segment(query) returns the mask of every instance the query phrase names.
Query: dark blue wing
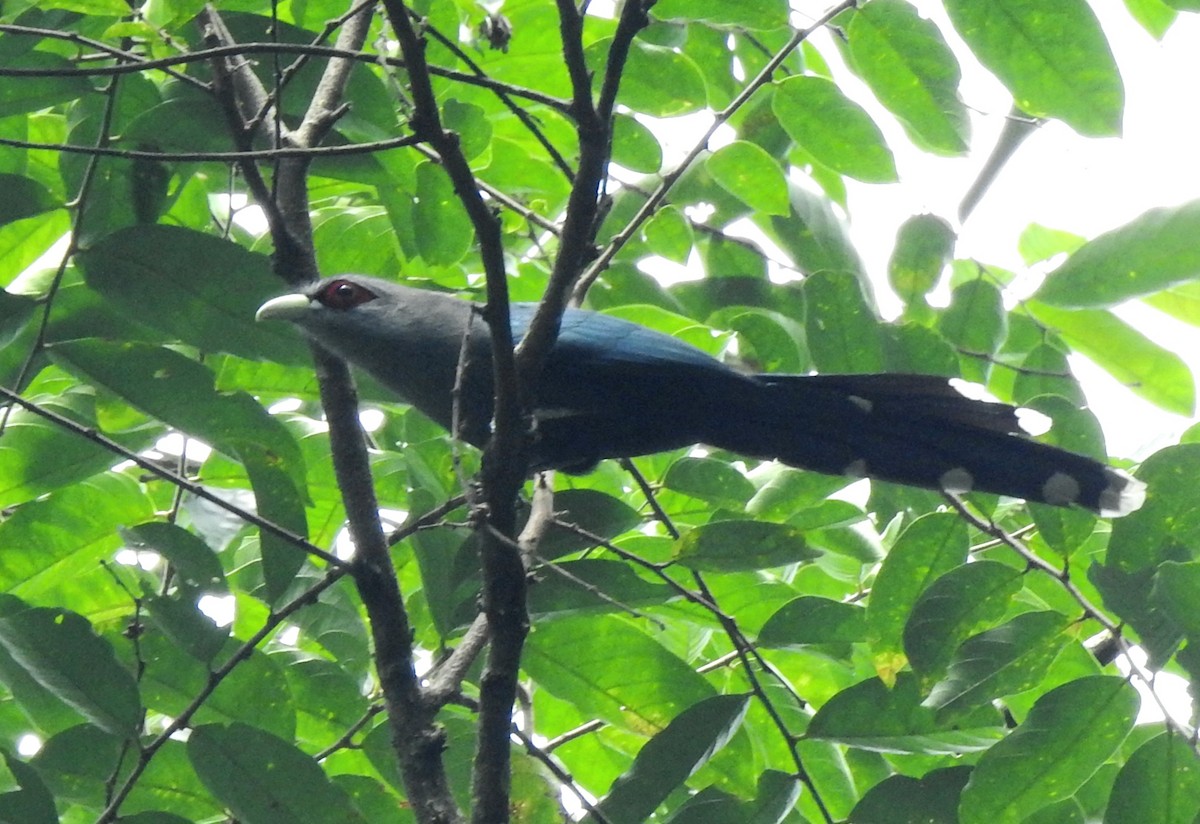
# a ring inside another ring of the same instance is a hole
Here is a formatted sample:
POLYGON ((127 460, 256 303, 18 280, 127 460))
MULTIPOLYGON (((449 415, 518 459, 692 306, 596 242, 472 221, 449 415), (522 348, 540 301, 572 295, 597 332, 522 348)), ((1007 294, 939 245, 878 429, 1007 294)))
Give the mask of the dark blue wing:
MULTIPOLYGON (((714 404, 719 409, 728 398, 757 393, 758 383, 697 348, 667 335, 625 320, 585 310, 568 310, 564 315, 558 337, 537 386, 534 411, 539 433, 533 444, 534 463, 582 471, 601 458, 647 454, 710 440, 707 433, 715 418, 714 404)), ((536 307, 520 303, 512 308, 514 338, 521 338, 536 307)))
MULTIPOLYGON (((598 368, 625 366, 651 369, 665 367, 690 367, 705 370, 730 371, 728 367, 701 350, 671 336, 619 318, 586 310, 568 309, 564 314, 553 355, 553 359, 587 363, 598 368)), ((513 304, 511 309, 512 327, 515 340, 522 338, 536 310, 536 304, 513 304)))

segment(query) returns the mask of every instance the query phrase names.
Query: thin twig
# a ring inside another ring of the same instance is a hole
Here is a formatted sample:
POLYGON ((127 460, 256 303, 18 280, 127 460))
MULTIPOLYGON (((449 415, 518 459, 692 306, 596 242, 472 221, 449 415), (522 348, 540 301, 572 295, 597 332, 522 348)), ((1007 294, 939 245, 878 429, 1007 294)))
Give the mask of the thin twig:
POLYGON ((198 161, 237 162, 286 158, 314 159, 337 156, 350 156, 412 146, 420 141, 412 135, 369 142, 340 145, 306 147, 290 146, 267 149, 249 149, 227 152, 181 152, 122 149, 20 140, 9 138, 0 138, 0 145, 25 149, 33 149, 127 159, 140 159, 170 162, 198 161))
POLYGON ((668 193, 701 154, 705 151, 712 136, 763 87, 771 82, 774 73, 784 62, 790 53, 812 34, 838 15, 857 4, 857 0, 843 0, 816 20, 810 27, 797 31, 764 67, 727 106, 715 115, 712 123, 680 163, 670 172, 664 176, 658 186, 634 216, 609 242, 591 263, 575 285, 574 301, 580 304, 587 291, 621 249, 640 229, 643 223, 656 212, 668 193))
POLYGON ((508 819, 511 782, 509 733, 523 646, 528 629, 525 570, 519 555, 492 535, 514 536, 516 528, 516 496, 525 476, 525 440, 522 387, 514 357, 503 241, 499 219, 485 201, 455 134, 444 130, 427 63, 425 33, 418 33, 407 5, 399 0, 383 0, 387 16, 404 56, 414 108, 410 121, 412 132, 435 149, 475 230, 486 280, 487 298, 485 316, 490 328, 493 377, 493 432, 483 456, 482 474, 485 505, 481 547, 483 578, 482 606, 488 621, 491 642, 480 686, 479 726, 472 781, 473 821, 494 823, 508 819))
POLYGON ((513 734, 523 745, 529 755, 542 763, 577 800, 582 808, 588 813, 590 821, 594 821, 600 824, 611 824, 611 822, 580 787, 571 774, 556 759, 552 758, 548 750, 538 746, 531 737, 521 730, 514 727, 513 734))
POLYGON ((1126 660, 1131 676, 1144 683, 1168 726, 1189 741, 1200 755, 1200 748, 1197 744, 1197 730, 1187 727, 1174 719, 1163 699, 1154 689, 1154 677, 1137 663, 1132 654, 1133 647, 1124 636, 1121 625, 1113 621, 1098 607, 1093 604, 1071 578, 1068 568, 1059 569, 1039 556, 1021 541, 993 522, 980 517, 970 510, 961 499, 951 493, 942 493, 944 497, 962 518, 984 534, 990 536, 1013 551, 1033 569, 1054 578, 1080 607, 1087 618, 1096 622, 1113 638, 1126 660))
MULTIPOLYGON (((96 77, 138 73, 150 70, 166 70, 172 67, 219 58, 257 54, 297 55, 344 59, 366 64, 383 64, 404 69, 406 63, 401 58, 384 57, 368 52, 344 50, 336 47, 307 44, 252 42, 211 47, 169 57, 148 59, 69 32, 0 24, 0 33, 26 34, 72 41, 82 41, 132 62, 106 66, 91 66, 84 68, 38 68, 0 67, 0 77, 96 77)), ((500 96, 518 97, 550 108, 563 115, 570 116, 570 104, 562 99, 531 89, 496 80, 485 75, 466 73, 430 65, 430 74, 460 83, 490 90, 500 96)), ((210 85, 189 75, 167 72, 203 91, 210 91, 210 85)))
POLYGON ((304 538, 271 521, 222 499, 199 484, 179 475, 128 449, 104 435, 71 419, 40 407, 6 387, 0 386, 1 397, 58 426, 98 445, 118 456, 135 464, 152 475, 179 487, 196 497, 206 501, 265 531, 270 533, 303 551, 326 562, 330 566, 344 570, 349 567, 344 561, 312 544, 304 538))
POLYGON ((335 741, 325 748, 312 755, 313 759, 318 762, 322 761, 340 750, 350 748, 353 744, 353 737, 364 728, 377 715, 384 710, 384 706, 380 704, 372 704, 362 716, 357 720, 335 741))
POLYGON ((277 628, 288 618, 302 607, 315 602, 319 595, 339 580, 346 571, 339 569, 328 571, 323 578, 290 602, 268 616, 262 627, 247 640, 219 667, 209 674, 208 681, 183 711, 178 715, 151 741, 142 748, 139 757, 105 809, 97 819, 96 824, 106 824, 117 820, 120 807, 149 765, 156 752, 177 733, 189 726, 193 717, 236 666, 248 658, 255 649, 277 628))

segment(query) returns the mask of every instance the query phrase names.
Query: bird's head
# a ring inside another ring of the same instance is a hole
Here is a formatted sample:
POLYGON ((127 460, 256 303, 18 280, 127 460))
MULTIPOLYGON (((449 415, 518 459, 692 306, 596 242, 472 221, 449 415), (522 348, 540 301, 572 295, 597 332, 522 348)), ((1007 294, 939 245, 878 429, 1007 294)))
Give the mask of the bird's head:
MULTIPOLYGON (((447 417, 455 371, 473 312, 471 303, 444 294, 405 286, 381 279, 357 275, 340 275, 315 282, 296 292, 270 299, 257 310, 256 320, 287 320, 324 346, 364 370, 438 421, 447 417)), ((488 336, 481 332, 475 345, 486 345, 488 336)), ((485 363, 485 353, 475 353, 473 360, 485 363)))
POLYGON ((273 298, 262 305, 257 311, 255 316, 258 321, 277 319, 288 321, 315 332, 316 328, 332 323, 342 325, 355 316, 374 314, 367 305, 379 299, 383 282, 358 276, 344 275, 318 281, 300 291, 273 298))
POLYGON ((411 345, 428 319, 446 315, 445 302, 453 300, 446 296, 409 287, 376 278, 358 275, 338 275, 312 283, 296 292, 274 298, 261 305, 256 314, 256 320, 287 320, 326 346, 370 369, 370 363, 362 363, 361 354, 379 347, 411 345))

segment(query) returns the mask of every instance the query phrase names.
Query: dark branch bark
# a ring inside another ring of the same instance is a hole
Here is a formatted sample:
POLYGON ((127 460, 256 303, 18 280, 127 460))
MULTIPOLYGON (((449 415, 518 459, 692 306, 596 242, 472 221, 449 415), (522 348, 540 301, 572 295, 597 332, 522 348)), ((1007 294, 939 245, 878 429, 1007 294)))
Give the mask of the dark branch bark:
POLYGON ((625 244, 638 232, 646 220, 656 213, 669 192, 695 160, 707 149, 708 143, 719 127, 723 125, 763 87, 771 81, 773 75, 789 54, 813 33, 826 25, 839 14, 856 5, 857 0, 844 0, 825 13, 806 29, 797 31, 763 68, 722 111, 717 113, 712 123, 677 167, 663 177, 659 185, 635 215, 595 258, 587 264, 587 269, 574 285, 574 301, 581 302, 586 292, 625 244))
POLYGON ((409 11, 401 0, 383 0, 407 66, 414 109, 410 127, 437 152, 474 227, 478 239, 487 288, 486 317, 492 338, 495 396, 493 436, 484 452, 482 470, 483 491, 482 512, 487 528, 482 531, 481 554, 484 586, 481 599, 491 641, 481 685, 479 731, 473 778, 473 821, 491 824, 508 820, 511 778, 509 734, 521 654, 528 629, 525 571, 520 557, 503 538, 511 539, 516 530, 516 497, 525 476, 524 404, 513 349, 503 248, 499 221, 480 195, 478 184, 454 135, 443 128, 426 61, 426 40, 415 29, 409 11))
MULTIPOLYGON (((442 761, 445 738, 423 696, 413 662, 412 632, 380 519, 353 385, 346 363, 314 344, 312 349, 322 401, 329 425, 333 463, 355 549, 352 575, 368 615, 376 664, 392 737, 411 806, 422 824, 458 824, 462 819, 452 797, 442 761)), ((261 181, 253 190, 274 220, 269 223, 275 247, 273 266, 281 278, 290 283, 304 283, 320 277, 313 246, 307 187, 308 157, 279 158, 270 192, 261 181)), ((277 123, 262 131, 278 143, 306 149, 317 145, 335 122, 353 63, 348 59, 335 59, 328 65, 302 123, 292 132, 277 123)), ((225 62, 233 105, 226 110, 244 140, 248 139, 247 119, 259 117, 269 98, 252 71, 225 62)), ((357 51, 365 38, 370 22, 370 7, 356 6, 338 37, 338 48, 357 51)), ((218 15, 209 7, 204 15, 208 30, 223 32, 218 15)))
POLYGON ((595 255, 595 238, 598 231, 602 192, 611 155, 612 109, 633 38, 648 22, 646 12, 654 0, 631 0, 625 4, 609 54, 599 110, 592 102, 590 75, 587 70, 582 43, 583 21, 572 0, 558 0, 564 56, 573 85, 573 105, 580 147, 580 160, 569 198, 557 256, 546 292, 521 346, 520 363, 522 373, 529 381, 538 375, 558 333, 558 326, 574 285, 587 262, 595 255))

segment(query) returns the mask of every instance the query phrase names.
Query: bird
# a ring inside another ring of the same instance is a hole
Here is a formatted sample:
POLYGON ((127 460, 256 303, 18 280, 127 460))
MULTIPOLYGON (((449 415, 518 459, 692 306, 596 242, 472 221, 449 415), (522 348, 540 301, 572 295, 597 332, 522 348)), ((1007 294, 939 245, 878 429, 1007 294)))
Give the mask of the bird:
MULTIPOLYGON (((981 491, 1116 517, 1141 507, 1146 487, 1131 475, 1088 457, 1033 440, 1023 432, 1015 406, 965 397, 946 377, 920 374, 788 374, 744 372, 679 339, 626 320, 591 310, 568 308, 562 316, 558 336, 530 393, 529 472, 553 469, 575 474, 587 473, 603 459, 635 457, 702 444, 757 460, 771 460, 829 475, 876 479, 958 495, 981 491)), ((478 305, 458 297, 368 276, 345 274, 322 279, 261 304, 255 319, 290 321, 311 338, 365 372, 461 440, 482 448, 491 436, 494 397, 490 331, 478 305)), ((519 343, 532 320, 537 303, 513 303, 510 308, 512 335, 519 343)))

